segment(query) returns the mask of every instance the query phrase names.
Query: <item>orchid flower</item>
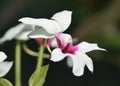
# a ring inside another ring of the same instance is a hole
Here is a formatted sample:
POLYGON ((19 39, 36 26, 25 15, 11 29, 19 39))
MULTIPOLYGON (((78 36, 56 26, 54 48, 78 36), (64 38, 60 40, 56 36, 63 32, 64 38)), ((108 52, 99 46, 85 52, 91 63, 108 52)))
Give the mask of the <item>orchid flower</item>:
POLYGON ((19 24, 18 25, 13 27, 8 30, 2 38, 0 38, 0 43, 4 43, 6 41, 14 39, 21 40, 25 40, 23 41, 30 39, 26 36, 33 30, 31 25, 26 25, 21 23, 19 24))
POLYGON ((51 59, 49 59, 55 62, 61 61, 62 60, 66 57, 68 57, 72 59, 73 65, 73 70, 72 70, 74 75, 76 76, 80 76, 83 75, 84 71, 84 66, 86 65, 91 72, 93 72, 93 64, 92 60, 89 56, 88 57, 86 53, 94 50, 101 50, 105 51, 105 49, 101 48, 100 49, 96 43, 92 43, 82 42, 78 44, 75 46, 72 45, 72 39, 71 35, 62 33, 57 33, 56 35, 56 39, 58 44, 58 48, 56 48, 52 51, 51 55, 51 59))
POLYGON ((5 53, 4 52, 0 52, 0 77, 2 77, 8 73, 11 68, 13 64, 13 62, 10 62, 4 61, 7 57, 5 53))
POLYGON ((34 31, 29 34, 29 37, 32 38, 50 38, 54 37, 56 33, 60 32, 64 32, 69 26, 71 22, 71 16, 72 12, 70 11, 65 10, 61 12, 59 12, 57 13, 52 16, 51 19, 42 18, 38 19, 32 18, 27 17, 19 19, 19 21, 20 21, 25 24, 35 25, 34 26, 34 31))

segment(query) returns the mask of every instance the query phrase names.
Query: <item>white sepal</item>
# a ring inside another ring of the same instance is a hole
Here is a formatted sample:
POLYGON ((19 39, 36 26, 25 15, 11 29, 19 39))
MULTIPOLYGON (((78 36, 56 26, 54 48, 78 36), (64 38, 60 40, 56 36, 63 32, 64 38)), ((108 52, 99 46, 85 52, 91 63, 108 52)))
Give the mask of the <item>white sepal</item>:
POLYGON ((13 64, 13 62, 0 62, 0 77, 2 77, 8 73, 11 68, 13 64))

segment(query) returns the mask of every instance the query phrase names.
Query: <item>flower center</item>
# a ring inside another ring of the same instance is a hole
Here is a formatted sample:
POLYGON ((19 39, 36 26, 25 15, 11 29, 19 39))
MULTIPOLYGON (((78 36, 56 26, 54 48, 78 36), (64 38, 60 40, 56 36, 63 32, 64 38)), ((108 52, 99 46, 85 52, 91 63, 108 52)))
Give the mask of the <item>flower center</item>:
POLYGON ((69 42, 63 50, 62 48, 62 52, 65 54, 68 54, 66 53, 71 54, 75 54, 75 52, 79 49, 77 47, 73 47, 69 42))

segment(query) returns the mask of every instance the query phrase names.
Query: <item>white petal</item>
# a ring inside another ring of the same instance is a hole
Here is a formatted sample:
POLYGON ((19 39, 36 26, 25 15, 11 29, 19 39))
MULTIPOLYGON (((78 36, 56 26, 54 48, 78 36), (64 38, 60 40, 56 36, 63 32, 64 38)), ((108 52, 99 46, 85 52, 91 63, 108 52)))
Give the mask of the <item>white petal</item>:
POLYGON ((17 35, 19 34, 24 27, 24 24, 18 24, 18 25, 9 29, 1 39, 0 37, 0 43, 4 43, 5 41, 14 39, 16 36, 17 35))
POLYGON ((83 75, 84 71, 84 67, 85 65, 84 60, 79 53, 79 55, 75 54, 77 55, 72 55, 71 57, 73 61, 73 73, 75 76, 79 76, 83 75))
MULTIPOLYGON (((84 70, 85 64, 92 73, 93 71, 93 63, 91 59, 92 58, 89 58, 86 54, 77 52, 75 55, 70 55, 69 53, 70 58, 71 56, 72 61, 69 59, 68 61, 72 62, 70 63, 70 67, 73 66, 73 74, 76 76, 82 76, 84 72, 84 70), (71 63, 72 63, 72 64, 71 65, 71 63)), ((69 58, 69 57, 68 56, 68 58, 69 58)))
POLYGON ((3 62, 7 57, 7 56, 4 52, 0 52, 0 62, 3 62))
POLYGON ((56 21, 43 18, 39 19, 31 18, 27 17, 25 18, 21 18, 19 21, 23 22, 25 24, 35 25, 43 28, 39 28, 42 29, 46 30, 46 32, 48 32, 50 34, 54 34, 61 31, 61 27, 60 26, 56 21))
POLYGON ((91 43, 83 42, 77 45, 78 48, 79 46, 79 52, 83 52, 84 53, 89 52, 94 50, 98 50, 107 51, 105 49, 98 47, 99 46, 95 43, 91 43))
POLYGON ((91 72, 93 72, 93 63, 92 59, 85 54, 82 55, 84 56, 82 56, 84 60, 86 65, 91 72))
POLYGON ((0 77, 2 77, 8 73, 13 64, 13 62, 1 62, 0 65, 0 77))
POLYGON ((41 27, 36 26, 35 30, 31 32, 28 36, 31 38, 51 38, 55 36, 56 35, 48 33, 46 30, 39 28, 41 27))
POLYGON ((48 45, 53 48, 59 47, 58 46, 57 41, 55 37, 48 40, 48 45))
POLYGON ((61 49, 57 48, 53 50, 51 56, 50 60, 55 61, 53 62, 57 62, 63 60, 66 56, 66 54, 63 54, 61 51, 61 49))
POLYGON ((53 19, 57 21, 60 25, 62 27, 62 31, 61 32, 65 31, 69 26, 71 22, 71 19, 72 11, 69 11, 65 10, 61 12, 59 12, 57 13, 52 16, 51 19, 53 19))
POLYGON ((68 67, 72 68, 70 67, 73 67, 73 63, 72 58, 68 57, 67 58, 67 62, 66 60, 68 67))
POLYGON ((18 40, 25 40, 23 41, 29 40, 28 34, 30 34, 33 30, 33 26, 29 25, 24 25, 24 27, 19 34, 17 34, 15 38, 18 40))

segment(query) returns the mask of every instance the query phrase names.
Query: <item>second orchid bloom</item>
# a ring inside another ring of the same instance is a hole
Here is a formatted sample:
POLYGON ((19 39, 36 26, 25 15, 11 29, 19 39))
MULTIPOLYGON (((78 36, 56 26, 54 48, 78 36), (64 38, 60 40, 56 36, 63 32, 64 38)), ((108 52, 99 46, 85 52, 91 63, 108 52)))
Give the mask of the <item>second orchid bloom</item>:
POLYGON ((62 33, 57 33, 56 35, 56 39, 58 44, 58 48, 55 48, 52 52, 50 61, 51 60, 55 62, 61 61, 62 60, 67 57, 72 59, 73 65, 73 73, 75 76, 79 76, 83 75, 84 71, 84 70, 85 64, 92 73, 93 71, 93 64, 92 60, 89 56, 88 57, 86 53, 94 50, 101 50, 105 51, 105 49, 99 48, 96 43, 92 43, 82 42, 78 44, 75 46, 72 45, 72 39, 71 35, 62 33))

